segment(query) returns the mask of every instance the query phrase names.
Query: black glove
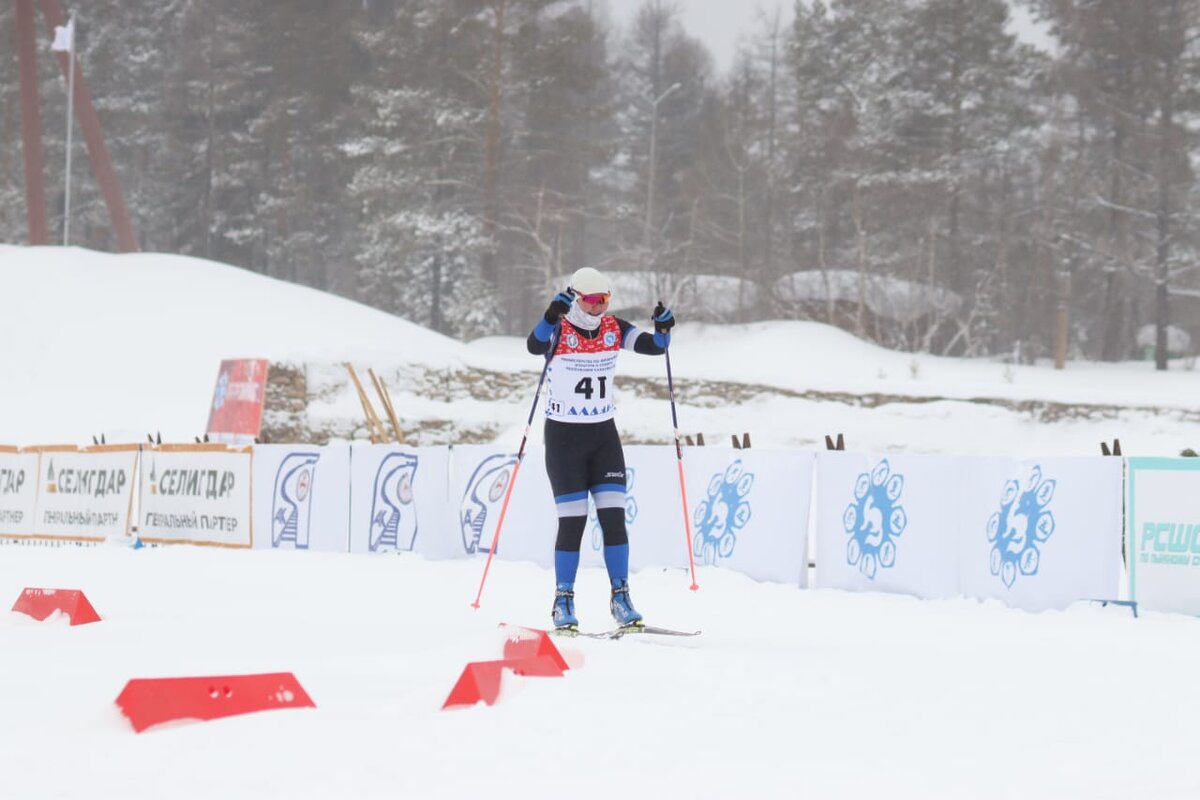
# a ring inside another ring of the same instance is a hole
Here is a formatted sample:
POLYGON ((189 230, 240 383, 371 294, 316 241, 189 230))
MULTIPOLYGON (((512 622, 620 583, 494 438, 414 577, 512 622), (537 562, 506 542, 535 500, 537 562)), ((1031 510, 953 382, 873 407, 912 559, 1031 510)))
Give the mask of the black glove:
POLYGON ((671 310, 665 307, 660 300, 653 312, 653 321, 656 333, 669 333, 671 329, 675 324, 675 319, 671 310))
POLYGON ((560 317, 568 313, 574 300, 574 294, 571 288, 557 294, 548 307, 544 315, 546 322, 552 325, 559 323, 560 317))

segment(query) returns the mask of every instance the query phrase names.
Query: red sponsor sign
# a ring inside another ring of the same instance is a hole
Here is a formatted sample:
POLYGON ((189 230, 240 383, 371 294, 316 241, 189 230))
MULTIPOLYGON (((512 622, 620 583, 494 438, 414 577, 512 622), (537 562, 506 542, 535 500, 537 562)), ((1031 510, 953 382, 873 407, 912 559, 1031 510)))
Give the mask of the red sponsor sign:
POLYGON ((236 359, 222 361, 214 391, 207 429, 210 439, 235 444, 249 444, 259 435, 264 402, 268 367, 268 361, 264 359, 236 359))

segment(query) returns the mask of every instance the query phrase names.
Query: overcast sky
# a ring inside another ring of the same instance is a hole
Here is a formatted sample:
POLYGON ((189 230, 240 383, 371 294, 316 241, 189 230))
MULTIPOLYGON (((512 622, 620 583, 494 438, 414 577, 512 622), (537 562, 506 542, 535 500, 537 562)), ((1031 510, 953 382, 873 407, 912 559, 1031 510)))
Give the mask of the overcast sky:
MULTIPOLYGON (((718 71, 723 73, 731 67, 739 36, 753 32, 755 28, 758 9, 773 12, 778 7, 782 12, 784 25, 791 24, 793 0, 672 0, 682 11, 683 24, 688 34, 704 42, 712 52, 718 71)), ((627 27, 644 0, 607 0, 615 22, 623 27, 627 27)))
MULTIPOLYGON (((755 31, 759 10, 772 15, 779 8, 784 26, 790 25, 792 18, 793 0, 670 0, 681 9, 684 27, 690 35, 704 42, 713 54, 718 72, 725 73, 731 67, 739 37, 751 34, 755 31)), ((1045 26, 1034 21, 1023 5, 1010 3, 1011 11, 1010 31, 1017 34, 1022 41, 1046 50, 1054 50, 1054 43, 1045 26)), ((627 27, 645 0, 607 0, 614 21, 623 28, 627 27)))

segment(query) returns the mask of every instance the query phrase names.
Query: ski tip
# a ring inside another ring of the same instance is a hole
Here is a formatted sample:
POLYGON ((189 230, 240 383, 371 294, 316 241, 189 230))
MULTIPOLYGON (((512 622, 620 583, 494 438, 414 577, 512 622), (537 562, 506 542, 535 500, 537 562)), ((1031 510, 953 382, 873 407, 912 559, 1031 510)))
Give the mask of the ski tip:
POLYGON ((473 602, 469 605, 474 609, 477 610, 480 608, 480 604, 477 602, 473 602))
POLYGON ((628 635, 649 635, 683 637, 699 636, 702 631, 683 631, 659 627, 651 625, 640 624, 635 626, 627 626, 615 629, 607 634, 608 638, 619 639, 628 635))
POLYGON ((698 591, 700 587, 699 586, 698 584, 694 583, 689 587, 691 591, 698 591))

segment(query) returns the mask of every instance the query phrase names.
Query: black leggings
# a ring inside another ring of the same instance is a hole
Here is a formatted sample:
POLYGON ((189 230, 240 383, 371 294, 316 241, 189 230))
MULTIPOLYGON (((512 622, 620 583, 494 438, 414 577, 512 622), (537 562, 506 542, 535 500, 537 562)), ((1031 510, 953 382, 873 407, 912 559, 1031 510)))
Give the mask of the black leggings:
POLYGON ((625 520, 625 466, 622 445, 613 419, 597 423, 565 423, 547 419, 544 431, 546 469, 555 499, 559 520, 556 550, 579 551, 586 523, 588 493, 592 494, 596 504, 605 546, 623 545, 629 543, 625 520))

